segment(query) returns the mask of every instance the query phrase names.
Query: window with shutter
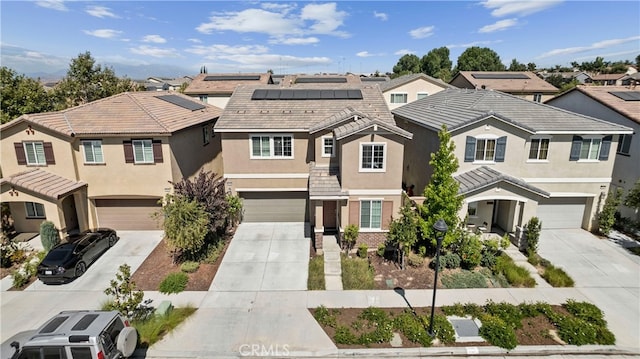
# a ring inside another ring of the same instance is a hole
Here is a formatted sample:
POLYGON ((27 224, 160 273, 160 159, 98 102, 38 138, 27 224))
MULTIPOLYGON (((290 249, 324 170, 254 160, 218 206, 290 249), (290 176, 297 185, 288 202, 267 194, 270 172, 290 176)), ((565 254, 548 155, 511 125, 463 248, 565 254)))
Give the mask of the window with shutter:
POLYGON ((26 165, 45 165, 47 164, 44 147, 44 142, 24 142, 23 144, 24 148, 24 152, 26 156, 26 165))
POLYGON ((84 153, 84 159, 86 164, 100 164, 104 163, 104 160, 102 148, 102 142, 99 140, 87 140, 82 142, 84 153))
POLYGON ((154 154, 152 142, 151 140, 132 140, 134 163, 138 164, 147 163, 154 163, 154 154))

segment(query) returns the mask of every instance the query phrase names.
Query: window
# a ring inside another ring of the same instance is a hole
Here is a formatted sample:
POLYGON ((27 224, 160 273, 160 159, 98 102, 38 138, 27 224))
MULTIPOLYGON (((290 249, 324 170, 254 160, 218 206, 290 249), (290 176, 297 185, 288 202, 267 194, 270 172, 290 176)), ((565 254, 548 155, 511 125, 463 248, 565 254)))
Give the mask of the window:
POLYGON ((466 138, 465 156, 464 159, 465 162, 476 162, 480 163, 495 162, 504 162, 506 154, 507 136, 498 137, 494 135, 488 134, 476 137, 468 136, 466 138))
POLYGON ((100 140, 90 140, 88 141, 82 141, 82 145, 84 150, 85 163, 93 164, 104 163, 103 153, 100 140))
POLYGON ((25 203, 27 218, 45 218, 45 216, 44 205, 40 203, 29 202, 25 202, 25 203))
POLYGON ((476 149, 475 160, 478 161, 494 161, 495 156, 496 140, 494 139, 477 139, 476 145, 476 149))
POLYGON ((324 137, 322 138, 323 144, 323 148, 322 157, 334 157, 335 154, 335 150, 334 145, 335 147, 335 142, 333 137, 324 137))
POLYGON ((151 140, 132 140, 133 149, 134 157, 134 163, 154 163, 154 156, 152 142, 151 140))
POLYGON ((476 217, 477 215, 478 202, 471 202, 469 203, 468 204, 468 216, 471 217, 476 217))
POLYGON ((203 145, 207 145, 209 142, 210 141, 209 128, 208 126, 204 126, 203 128, 202 126, 202 133, 203 145))
POLYGON ((531 139, 531 145, 529 155, 530 160, 548 160, 549 139, 531 139))
POLYGON ((259 136, 251 136, 251 158, 293 158, 293 141, 292 136, 286 135, 261 135, 259 136))
POLYGON ((360 228, 377 229, 381 228, 382 208, 382 201, 378 200, 364 200, 360 202, 360 228))
POLYGON ((425 92, 418 92, 417 95, 417 100, 418 100, 428 97, 429 94, 425 92))
POLYGON ((201 102, 208 103, 208 96, 206 95, 199 95, 199 99, 201 102))
POLYGON ((610 135, 602 138, 597 136, 581 137, 583 136, 573 136, 573 137, 569 161, 587 161, 608 160, 612 138, 610 135))
POLYGON ((24 142, 24 148, 26 156, 27 164, 30 165, 46 165, 46 160, 43 142, 24 142))
POLYGON ((623 134, 625 135, 620 135, 620 136, 617 149, 617 153, 625 155, 629 155, 630 148, 632 139, 632 135, 630 134, 623 134))
POLYGON ((580 159, 596 160, 599 158, 601 142, 601 139, 591 138, 593 139, 583 139, 580 154, 580 159))
POLYGON ((390 94, 390 102, 393 103, 407 103, 408 97, 409 96, 405 93, 394 93, 390 94))
POLYGON ((542 94, 540 93, 534 93, 533 96, 533 100, 534 102, 538 102, 538 103, 542 101, 542 94))
POLYGON ((361 145, 361 159, 360 157, 361 164, 360 166, 361 170, 376 171, 383 171, 385 168, 385 144, 378 144, 366 143, 361 145))
POLYGON ((92 359, 93 357, 92 358, 91 348, 89 347, 70 347, 71 355, 73 359, 92 359))

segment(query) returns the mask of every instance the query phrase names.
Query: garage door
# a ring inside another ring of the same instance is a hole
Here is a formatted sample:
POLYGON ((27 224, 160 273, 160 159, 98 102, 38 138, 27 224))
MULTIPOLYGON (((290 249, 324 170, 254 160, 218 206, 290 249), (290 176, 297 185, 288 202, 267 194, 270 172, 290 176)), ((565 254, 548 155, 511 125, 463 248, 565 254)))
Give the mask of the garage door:
POLYGON ((581 228, 585 207, 586 198, 553 198, 539 203, 538 207, 537 216, 541 220, 543 229, 554 229, 577 228, 581 228))
POLYGON ((99 227, 113 228, 117 230, 156 230, 160 228, 160 223, 155 219, 151 215, 161 209, 161 205, 157 203, 159 199, 96 199, 95 201, 99 227))
POLYGON ((246 222, 304 222, 308 221, 308 217, 307 192, 243 192, 239 194, 243 199, 243 208, 244 212, 243 221, 246 222))

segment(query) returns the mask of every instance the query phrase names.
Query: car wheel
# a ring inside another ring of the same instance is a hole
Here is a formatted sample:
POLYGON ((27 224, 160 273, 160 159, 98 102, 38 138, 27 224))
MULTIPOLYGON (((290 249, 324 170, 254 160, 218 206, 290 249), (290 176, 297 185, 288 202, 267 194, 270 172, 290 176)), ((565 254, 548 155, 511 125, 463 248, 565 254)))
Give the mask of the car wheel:
POLYGON ((80 262, 76 265, 75 270, 75 275, 76 277, 80 277, 85 273, 86 269, 86 265, 84 262, 80 262))
POLYGON ((117 236, 114 234, 110 234, 108 238, 108 246, 111 247, 115 244, 117 240, 117 236))

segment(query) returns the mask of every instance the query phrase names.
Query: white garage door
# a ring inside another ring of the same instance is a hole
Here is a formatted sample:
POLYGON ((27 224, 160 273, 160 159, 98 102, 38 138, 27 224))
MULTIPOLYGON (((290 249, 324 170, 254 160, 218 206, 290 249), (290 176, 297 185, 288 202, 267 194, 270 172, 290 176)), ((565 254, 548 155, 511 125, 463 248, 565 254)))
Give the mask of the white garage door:
POLYGON ((243 222, 304 222, 308 221, 308 217, 307 192, 243 192, 239 194, 243 200, 243 209, 244 213, 243 218, 243 222))
POLYGON ((151 218, 153 213, 160 210, 161 206, 158 202, 159 199, 96 199, 95 201, 99 227, 113 228, 117 230, 155 230, 160 229, 160 224, 155 218, 151 218))
POLYGON ((556 229, 577 228, 581 228, 584 214, 586 198, 552 198, 539 203, 537 213, 538 218, 542 221, 542 229, 556 229))

